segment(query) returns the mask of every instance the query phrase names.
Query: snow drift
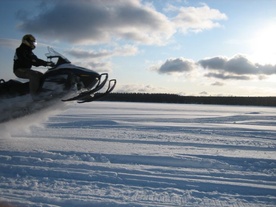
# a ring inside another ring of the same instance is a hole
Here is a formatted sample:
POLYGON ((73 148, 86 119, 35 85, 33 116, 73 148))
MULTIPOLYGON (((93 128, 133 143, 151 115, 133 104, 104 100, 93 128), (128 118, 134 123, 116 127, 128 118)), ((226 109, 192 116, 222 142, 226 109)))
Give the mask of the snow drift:
POLYGON ((39 126, 31 126, 28 131, 23 131, 6 129, 11 136, 0 138, 0 200, 20 206, 159 206, 260 206, 271 207, 276 205, 276 155, 275 151, 276 141, 276 113, 275 108, 253 107, 198 105, 157 104, 95 102, 90 104, 74 106, 51 116, 39 126))

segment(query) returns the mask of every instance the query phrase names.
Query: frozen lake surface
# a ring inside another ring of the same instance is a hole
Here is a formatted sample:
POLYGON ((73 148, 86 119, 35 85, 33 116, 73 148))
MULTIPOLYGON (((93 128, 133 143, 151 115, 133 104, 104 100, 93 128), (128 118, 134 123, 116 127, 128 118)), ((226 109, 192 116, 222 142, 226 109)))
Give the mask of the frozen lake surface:
POLYGON ((202 105, 158 104, 104 102, 96 102, 88 104, 67 106, 63 111, 59 109, 51 114, 43 112, 6 123, 0 125, 1 134, 0 143, 0 201, 12 203, 18 206, 40 206, 47 207, 62 206, 66 207, 111 206, 194 206, 207 206, 272 207, 276 206, 276 108, 202 105))

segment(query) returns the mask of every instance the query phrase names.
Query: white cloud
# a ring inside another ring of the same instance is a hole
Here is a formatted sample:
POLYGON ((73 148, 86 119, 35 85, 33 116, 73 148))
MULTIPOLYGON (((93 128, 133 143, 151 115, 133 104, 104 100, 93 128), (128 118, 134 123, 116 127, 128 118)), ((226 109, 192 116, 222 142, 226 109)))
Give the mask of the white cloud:
POLYGON ((134 55, 138 53, 138 48, 134 46, 130 45, 124 45, 126 46, 118 47, 117 47, 111 50, 102 49, 98 51, 90 50, 89 51, 82 49, 76 48, 78 49, 72 49, 67 51, 69 54, 77 58, 85 59, 102 58, 107 58, 113 56, 129 56, 134 55))
POLYGON ((183 58, 177 58, 173 59, 169 59, 164 63, 159 66, 156 66, 152 68, 162 74, 166 74, 183 73, 188 72, 194 69, 195 67, 195 63, 191 60, 190 60, 183 58))
POLYGON ((198 61, 198 65, 199 64, 204 68, 209 70, 211 72, 207 75, 210 77, 214 77, 222 79, 250 79, 251 76, 257 76, 261 75, 263 77, 267 75, 269 75, 276 74, 276 65, 264 64, 254 63, 251 61, 246 57, 242 55, 235 55, 235 56, 231 58, 223 57, 215 57, 202 60, 198 61))
POLYGON ((108 72, 112 71, 112 64, 108 58, 112 57, 113 56, 130 56, 135 54, 138 52, 138 48, 134 46, 128 45, 124 45, 126 46, 118 47, 114 48, 110 50, 102 49, 97 51, 93 50, 86 50, 78 48, 77 48, 65 51, 79 61, 75 61, 75 64, 98 71, 99 72, 108 72), (81 61, 78 60, 81 59, 81 61))
POLYGON ((208 94, 208 93, 209 92, 204 91, 200 92, 200 95, 205 96, 209 95, 208 94))
POLYGON ((171 74, 178 73, 185 74, 187 73, 191 74, 191 77, 196 74, 196 72, 201 68, 205 69, 205 77, 208 77, 225 80, 229 79, 238 80, 248 80, 254 78, 263 79, 269 75, 276 75, 276 65, 266 64, 252 63, 249 59, 242 55, 236 55, 232 58, 222 57, 216 57, 208 58, 201 60, 197 62, 183 58, 168 59, 163 63, 152 66, 154 70, 161 74, 171 74))
POLYGON ((21 41, 19 40, 10 39, 6 39, 0 38, 0 47, 6 47, 12 49, 16 48, 17 47, 21 44, 21 41))
POLYGON ((94 70, 98 72, 111 72, 112 70, 112 63, 110 61, 106 61, 92 60, 94 61, 89 60, 86 60, 82 61, 75 61, 74 64, 80 66, 84 67, 88 69, 94 70))
POLYGON ((206 5, 199 7, 182 7, 175 12, 175 16, 170 18, 155 9, 151 4, 143 2, 139 0, 131 0, 133 1, 123 0, 114 1, 108 0, 65 0, 49 1, 43 0, 43 7, 39 7, 37 11, 28 15, 24 10, 20 10, 21 18, 21 23, 19 27, 22 31, 35 33, 49 39, 64 41, 82 44, 92 44, 109 43, 117 40, 132 41, 143 44, 155 44, 160 45, 164 44, 175 34, 177 30, 186 31, 193 31, 197 32, 219 26, 218 21, 226 19, 226 15, 215 9, 211 9, 206 5))
POLYGON ((107 50, 96 51, 98 52, 91 50, 89 51, 81 49, 71 49, 66 52, 74 57, 84 59, 91 59, 95 58, 110 57, 112 54, 112 52, 107 50))
POLYGON ((30 16, 21 23, 20 29, 24 31, 30 31, 35 32, 43 36, 66 41, 80 43, 91 43, 96 44, 109 42, 114 38, 130 40, 150 44, 161 44, 164 39, 168 39, 173 33, 173 27, 165 15, 156 11, 151 7, 142 4, 139 0, 125 1, 95 0, 82 0, 78 1, 70 0, 59 0, 51 7, 35 16, 30 16))
POLYGON ((224 84, 224 83, 216 81, 217 82, 215 82, 210 85, 217 86, 223 86, 224 84))
POLYGON ((172 20, 175 24, 176 28, 180 29, 181 31, 185 33, 189 31, 196 32, 200 32, 207 29, 211 29, 215 27, 219 27, 220 25, 218 21, 227 19, 227 16, 219 11, 220 10, 210 8, 206 5, 204 5, 200 7, 187 7, 175 8, 178 12, 177 16, 172 19, 172 20))
POLYGON ((127 84, 123 85, 118 85, 115 90, 116 92, 121 93, 158 93, 160 91, 164 91, 164 88, 157 87, 152 85, 138 84, 127 84))

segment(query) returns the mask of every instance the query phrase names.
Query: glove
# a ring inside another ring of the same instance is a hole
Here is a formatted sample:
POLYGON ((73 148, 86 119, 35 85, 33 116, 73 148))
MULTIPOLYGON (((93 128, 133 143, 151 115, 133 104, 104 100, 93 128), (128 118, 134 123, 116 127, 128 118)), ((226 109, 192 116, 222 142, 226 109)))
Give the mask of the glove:
POLYGON ((47 62, 46 66, 54 67, 56 65, 54 63, 50 61, 51 62, 47 62))

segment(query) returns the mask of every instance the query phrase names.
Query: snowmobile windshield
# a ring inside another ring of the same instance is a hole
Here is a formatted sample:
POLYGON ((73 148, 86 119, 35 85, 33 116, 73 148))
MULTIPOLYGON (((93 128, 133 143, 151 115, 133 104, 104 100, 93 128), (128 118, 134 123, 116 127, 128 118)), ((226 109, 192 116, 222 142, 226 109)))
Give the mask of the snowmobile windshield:
POLYGON ((67 63, 71 63, 68 59, 53 49, 54 48, 48 47, 48 53, 45 54, 47 58, 51 60, 52 61, 54 60, 52 59, 57 59, 55 64, 56 66, 62 64, 67 63))

